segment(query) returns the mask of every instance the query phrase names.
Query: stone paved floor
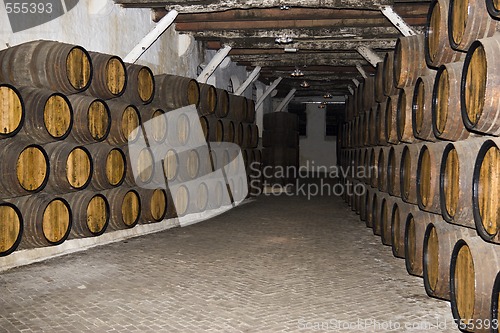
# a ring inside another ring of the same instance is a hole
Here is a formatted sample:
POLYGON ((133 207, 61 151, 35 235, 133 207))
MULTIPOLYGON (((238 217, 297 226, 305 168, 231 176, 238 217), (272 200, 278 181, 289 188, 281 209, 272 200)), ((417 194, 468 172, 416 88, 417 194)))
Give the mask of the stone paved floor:
POLYGON ((392 257, 390 248, 383 246, 341 199, 336 197, 316 197, 308 202, 305 197, 269 196, 260 198, 211 220, 185 228, 180 228, 104 246, 0 273, 0 332, 330 332, 455 332, 448 303, 426 297, 422 279, 407 275, 403 260, 392 257))

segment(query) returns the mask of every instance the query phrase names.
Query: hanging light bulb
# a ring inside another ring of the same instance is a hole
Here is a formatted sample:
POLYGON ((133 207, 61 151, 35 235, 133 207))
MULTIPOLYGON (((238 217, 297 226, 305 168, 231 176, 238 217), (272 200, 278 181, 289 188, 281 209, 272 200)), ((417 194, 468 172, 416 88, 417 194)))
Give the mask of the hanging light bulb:
POLYGON ((310 84, 305 80, 299 85, 303 88, 307 88, 310 87, 310 84))
POLYGON ((292 74, 291 72, 290 76, 295 77, 300 77, 304 76, 304 74, 300 69, 296 68, 294 69, 296 70, 292 71, 292 74))
POLYGON ((282 35, 275 38, 275 43, 280 44, 289 44, 293 42, 293 38, 285 35, 282 35))
POLYGON ((329 93, 325 93, 323 96, 324 99, 332 99, 333 96, 329 93))
POLYGON ((318 106, 318 108, 323 109, 327 106, 326 105, 322 103, 321 102, 318 106))

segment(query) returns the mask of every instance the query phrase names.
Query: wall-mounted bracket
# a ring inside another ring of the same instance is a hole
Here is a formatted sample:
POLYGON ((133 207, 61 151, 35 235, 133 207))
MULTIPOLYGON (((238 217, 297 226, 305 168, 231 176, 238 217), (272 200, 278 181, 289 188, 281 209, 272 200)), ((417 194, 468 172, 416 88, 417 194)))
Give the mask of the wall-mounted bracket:
POLYGON ((231 50, 231 46, 225 45, 220 49, 210 61, 200 74, 197 79, 198 82, 202 83, 206 83, 208 79, 215 71, 218 67, 224 60, 231 50))
POLYGON ((265 90, 264 94, 260 97, 256 103, 255 108, 257 109, 263 102, 267 97, 278 85, 281 82, 282 78, 283 77, 279 77, 265 90))
POLYGON ((380 9, 383 15, 400 31, 403 36, 409 36, 416 35, 416 32, 395 12, 391 6, 382 6, 380 9))
POLYGON ((237 88, 234 93, 236 95, 242 95, 245 91, 251 84, 257 80, 260 74, 261 68, 260 66, 256 66, 254 69, 247 78, 244 83, 237 88))
POLYGON ((356 50, 360 55, 374 67, 376 67, 377 63, 383 61, 373 50, 367 47, 363 46, 359 46, 356 50))
POLYGON ((290 91, 278 106, 274 112, 282 112, 288 105, 293 98, 297 89, 294 88, 290 90, 290 91))

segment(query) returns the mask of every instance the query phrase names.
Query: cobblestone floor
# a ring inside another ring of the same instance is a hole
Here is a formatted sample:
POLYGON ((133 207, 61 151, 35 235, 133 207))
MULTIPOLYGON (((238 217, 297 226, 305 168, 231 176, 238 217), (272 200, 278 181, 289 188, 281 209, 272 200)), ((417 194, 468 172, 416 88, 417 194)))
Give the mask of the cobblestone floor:
POLYGON ((244 205, 214 219, 185 228, 180 228, 104 246, 0 273, 0 332, 374 332, 457 332, 452 322, 449 304, 426 296, 422 280, 406 273, 403 260, 394 258, 389 247, 383 246, 341 199, 336 197, 315 197, 308 201, 302 196, 266 196, 244 205))

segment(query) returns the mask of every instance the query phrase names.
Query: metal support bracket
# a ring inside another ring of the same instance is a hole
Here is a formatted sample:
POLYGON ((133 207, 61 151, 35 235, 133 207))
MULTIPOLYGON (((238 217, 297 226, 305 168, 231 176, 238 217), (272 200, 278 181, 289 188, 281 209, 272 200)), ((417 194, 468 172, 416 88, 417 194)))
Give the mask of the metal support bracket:
POLYGON ((154 28, 137 44, 127 56, 123 58, 123 61, 127 63, 135 63, 142 55, 159 37, 163 32, 167 30, 177 17, 178 12, 172 9, 166 16, 162 18, 154 28))

